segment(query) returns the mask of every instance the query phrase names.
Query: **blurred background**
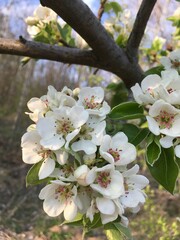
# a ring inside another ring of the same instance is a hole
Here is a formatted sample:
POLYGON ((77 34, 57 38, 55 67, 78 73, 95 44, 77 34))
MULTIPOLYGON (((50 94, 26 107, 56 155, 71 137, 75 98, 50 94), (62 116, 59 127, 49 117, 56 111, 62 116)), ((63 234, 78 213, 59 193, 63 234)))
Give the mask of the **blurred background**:
MULTIPOLYGON (((29 119, 25 112, 28 111, 26 104, 31 97, 39 97, 47 93, 47 85, 53 85, 57 90, 61 90, 65 86, 72 88, 80 86, 91 85, 89 86, 100 85, 106 87, 111 81, 116 82, 120 81, 116 77, 111 74, 86 67, 71 66, 44 60, 35 61, 31 59, 24 67, 21 63, 21 57, 5 55, 0 55, 0 239, 28 239, 42 240, 71 239, 80 239, 81 230, 66 227, 60 227, 58 218, 54 219, 47 217, 42 208, 42 203, 38 198, 38 194, 42 186, 25 188, 25 177, 29 167, 22 162, 20 142, 22 134, 25 132, 30 123, 29 119)), ((147 239, 158 240, 176 240, 180 239, 180 212, 179 205, 180 199, 177 193, 173 196, 165 191, 151 178, 143 160, 142 154, 140 151, 138 162, 141 166, 141 170, 150 180, 150 185, 146 190, 148 198, 143 210, 136 215, 130 217, 130 225, 134 238, 138 240, 147 239)), ((17 39, 20 34, 27 39, 30 39, 24 19, 29 16, 32 16, 34 10, 40 2, 36 0, 0 0, 0 37, 17 39)), ((157 36, 165 38, 168 42, 171 36, 173 29, 170 23, 165 24, 166 18, 172 15, 179 4, 175 1, 163 1, 159 0, 154 11, 151 20, 148 25, 149 30, 154 26, 150 38, 151 39, 157 36)), ((126 1, 118 1, 131 9, 135 17, 140 1, 134 0, 129 3, 126 1)), ((87 239, 105 239, 103 233, 95 230, 87 239)), ((99 5, 99 1, 90 1, 84 1, 90 5, 96 15, 99 5)), ((103 21, 108 17, 105 14, 103 21)))

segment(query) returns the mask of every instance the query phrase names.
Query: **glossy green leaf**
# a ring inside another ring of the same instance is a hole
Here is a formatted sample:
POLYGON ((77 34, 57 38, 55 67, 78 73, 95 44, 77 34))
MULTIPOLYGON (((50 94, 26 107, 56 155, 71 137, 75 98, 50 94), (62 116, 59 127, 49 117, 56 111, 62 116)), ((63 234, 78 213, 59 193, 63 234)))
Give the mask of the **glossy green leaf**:
POLYGON ((163 66, 156 66, 158 67, 154 67, 146 71, 145 74, 146 76, 152 74, 156 74, 160 76, 161 76, 161 72, 165 69, 164 68, 163 66))
POLYGON ((175 186, 179 171, 179 168, 175 160, 176 160, 174 154, 174 148, 173 147, 166 149, 162 148, 161 154, 160 155, 156 162, 155 162, 153 166, 152 166, 147 162, 148 167, 153 177, 168 191, 172 194, 173 194, 175 187, 175 186))
POLYGON ((140 144, 148 135, 149 133, 149 129, 147 128, 142 128, 142 129, 138 127, 133 124, 124 124, 122 130, 120 131, 122 131, 127 135, 128 139, 129 142, 136 146, 140 144))
POLYGON ((158 160, 161 153, 161 146, 159 142, 159 137, 157 137, 152 134, 149 137, 147 146, 146 147, 146 160, 152 167, 157 160, 158 160))
POLYGON ((48 182, 50 179, 51 178, 47 178, 40 180, 39 179, 38 175, 40 167, 41 167, 43 161, 41 161, 37 163, 32 166, 28 172, 26 178, 26 186, 33 185, 35 185, 40 184, 44 182, 48 182))
POLYGON ((115 119, 124 120, 135 119, 144 117, 143 111, 143 107, 138 104, 139 103, 133 102, 125 102, 118 105, 112 109, 108 116, 110 117, 108 118, 115 119))
POLYGON ((119 223, 115 223, 116 222, 112 223, 109 223, 105 225, 104 226, 105 233, 107 237, 108 240, 132 240, 132 238, 131 233, 129 229, 123 226, 119 223))
POLYGON ((110 83, 107 87, 107 89, 111 91, 111 97, 112 95, 110 103, 111 107, 114 107, 123 102, 124 102, 128 100, 128 91, 124 83, 122 82, 118 82, 120 83, 110 83))

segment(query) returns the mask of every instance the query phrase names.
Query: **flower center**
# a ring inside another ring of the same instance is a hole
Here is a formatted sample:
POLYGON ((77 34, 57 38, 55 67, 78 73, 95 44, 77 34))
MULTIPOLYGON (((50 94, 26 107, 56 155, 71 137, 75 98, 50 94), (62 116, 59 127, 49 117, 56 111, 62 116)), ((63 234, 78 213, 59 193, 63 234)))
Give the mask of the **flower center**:
POLYGON ((79 137, 85 140, 92 140, 92 137, 90 133, 93 132, 93 128, 90 127, 86 124, 84 124, 81 128, 80 132, 79 137))
POLYGON ((41 148, 37 150, 38 155, 39 155, 43 158, 41 159, 45 159, 48 158, 51 154, 51 150, 45 150, 42 146, 41 148))
POLYGON ((107 152, 113 156, 115 162, 120 160, 120 156, 119 151, 123 151, 121 150, 118 151, 117 147, 114 151, 111 147, 107 152))
POLYGON ((62 169, 62 171, 65 177, 69 177, 70 175, 74 173, 74 170, 72 166, 70 165, 65 164, 62 169))
POLYGON ((169 129, 171 128, 174 121, 175 114, 171 114, 165 111, 161 110, 160 113, 160 115, 156 117, 155 116, 155 120, 159 123, 161 129, 167 128, 169 129))
POLYGON ((167 90, 170 95, 174 90, 171 88, 167 90))
POLYGON ((101 172, 100 174, 99 172, 97 179, 96 180, 99 185, 104 188, 108 188, 106 187, 111 183, 111 179, 110 174, 109 172, 101 172))
POLYGON ((54 123, 56 123, 56 130, 57 134, 63 134, 63 136, 66 136, 74 130, 74 129, 73 125, 69 119, 70 118, 66 119, 62 118, 62 120, 58 120, 54 123))
POLYGON ((55 199, 59 199, 60 201, 62 200, 66 200, 72 197, 73 195, 72 191, 71 190, 71 186, 59 186, 59 187, 55 189, 55 199))
POLYGON ((180 66, 180 61, 176 60, 172 61, 174 60, 171 60, 171 63, 174 68, 179 68, 180 66))
POLYGON ((85 109, 99 109, 101 107, 101 103, 95 102, 95 96, 93 96, 95 95, 91 96, 90 100, 89 98, 85 98, 84 101, 84 105, 85 109))

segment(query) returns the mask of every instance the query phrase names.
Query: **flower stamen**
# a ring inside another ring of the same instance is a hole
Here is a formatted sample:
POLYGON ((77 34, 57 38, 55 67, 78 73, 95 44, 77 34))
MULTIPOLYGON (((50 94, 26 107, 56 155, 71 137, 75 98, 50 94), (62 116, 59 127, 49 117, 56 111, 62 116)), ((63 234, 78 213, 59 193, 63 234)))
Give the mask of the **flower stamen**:
POLYGON ((108 188, 107 187, 111 182, 110 172, 101 172, 100 174, 99 172, 97 179, 96 180, 99 185, 104 188, 108 188))

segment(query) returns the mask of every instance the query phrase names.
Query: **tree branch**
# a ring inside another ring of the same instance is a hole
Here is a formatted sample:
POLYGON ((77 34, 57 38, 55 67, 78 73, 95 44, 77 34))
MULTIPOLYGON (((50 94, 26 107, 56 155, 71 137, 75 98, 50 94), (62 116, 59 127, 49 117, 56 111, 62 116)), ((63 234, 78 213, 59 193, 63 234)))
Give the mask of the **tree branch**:
POLYGON ((72 27, 76 31, 80 34, 80 35, 88 44, 93 50, 94 54, 103 62, 108 66, 114 64, 119 66, 119 61, 123 65, 127 65, 128 60, 125 54, 122 49, 120 49, 106 31, 97 18, 92 12, 88 6, 81 0, 40 0, 41 4, 52 9, 72 27))
POLYGON ((72 48, 59 46, 53 46, 48 44, 30 41, 25 40, 24 38, 20 37, 20 41, 16 40, 6 39, 0 38, 0 54, 8 54, 13 55, 26 56, 37 59, 44 59, 56 61, 71 64, 76 64, 85 65, 93 67, 101 67, 101 66, 93 52, 88 50, 81 50, 76 48, 72 48))
POLYGON ((127 45, 127 52, 131 59, 132 58, 137 58, 138 56, 138 49, 142 39, 148 21, 152 11, 157 1, 158 0, 143 0, 141 4, 140 8, 137 14, 135 22, 131 33, 128 40, 127 45))
POLYGON ((101 0, 101 2, 100 6, 98 10, 98 16, 97 17, 100 22, 101 20, 102 16, 104 12, 105 5, 107 1, 108 0, 101 0))
POLYGON ((143 72, 139 65, 137 61, 130 61, 128 56, 124 50, 117 45, 104 28, 96 17, 85 3, 81 0, 40 0, 41 4, 52 9, 53 10, 70 25, 73 29, 77 31, 80 35, 88 44, 92 48, 93 52, 101 64, 101 69, 107 69, 121 78, 125 83, 127 87, 130 87, 136 83, 141 81, 143 77, 143 72))

